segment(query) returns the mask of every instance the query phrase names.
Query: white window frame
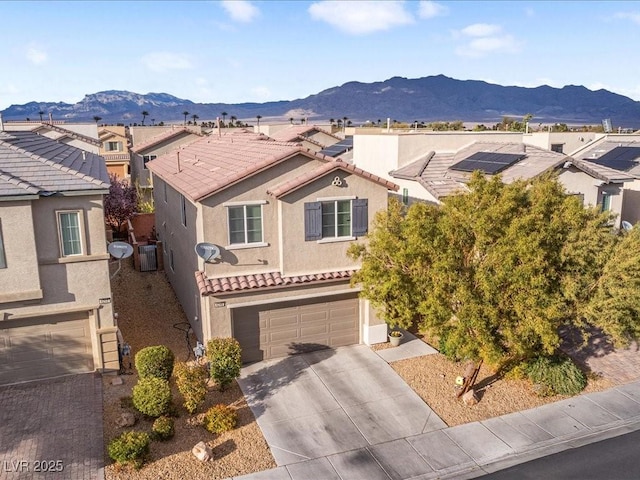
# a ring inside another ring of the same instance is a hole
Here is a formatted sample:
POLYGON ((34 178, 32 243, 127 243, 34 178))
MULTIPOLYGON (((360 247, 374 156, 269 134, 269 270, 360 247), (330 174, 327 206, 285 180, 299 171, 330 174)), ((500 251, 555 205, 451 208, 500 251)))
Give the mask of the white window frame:
POLYGON ((186 200, 183 194, 179 194, 180 196, 180 210, 181 222, 184 227, 187 227, 186 205, 186 200))
POLYGON ((324 231, 325 227, 324 222, 325 215, 323 210, 321 214, 322 216, 322 240, 332 241, 348 239, 353 239, 352 233, 353 231, 353 207, 351 198, 334 198, 336 199, 319 200, 323 209, 325 204, 329 203, 333 203, 334 207, 334 236, 325 236, 324 231), (348 213, 349 217, 349 231, 348 235, 338 235, 338 202, 349 202, 349 208, 348 213))
POLYGON ((147 163, 150 161, 155 160, 157 157, 157 155, 153 154, 150 154, 146 155, 142 155, 143 165, 143 169, 148 169, 147 167, 147 163))
POLYGON ((104 150, 107 152, 118 152, 122 151, 122 142, 118 141, 106 141, 104 146, 104 150), (111 148, 114 144, 116 148, 111 148))
POLYGON ((268 202, 265 201, 249 201, 245 202, 227 202, 222 205, 227 208, 227 228, 228 242, 227 249, 233 249, 250 248, 267 246, 268 245, 264 240, 264 210, 263 206, 268 202), (247 206, 260 206, 260 219, 261 239, 257 242, 248 242, 247 217, 247 206), (232 243, 231 238, 230 208, 237 208, 242 206, 243 210, 243 220, 244 242, 240 243, 232 243))
POLYGON ((2 224, 0 219, 0 269, 6 269, 7 267, 6 255, 2 231, 2 224))
POLYGON ((59 242, 59 246, 60 256, 65 258, 68 257, 74 257, 84 255, 84 230, 82 210, 61 210, 56 212, 57 226, 59 242), (80 244, 80 253, 75 253, 65 254, 62 226, 61 217, 63 215, 67 215, 70 214, 74 214, 77 216, 78 224, 78 240, 80 244))

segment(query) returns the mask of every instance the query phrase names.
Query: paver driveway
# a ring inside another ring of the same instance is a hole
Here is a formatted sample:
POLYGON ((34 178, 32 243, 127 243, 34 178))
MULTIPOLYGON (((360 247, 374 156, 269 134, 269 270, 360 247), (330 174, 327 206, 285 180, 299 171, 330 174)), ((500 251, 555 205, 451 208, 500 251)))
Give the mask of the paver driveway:
POLYGON ((0 387, 0 480, 26 479, 103 479, 102 382, 99 376, 92 374, 82 374, 16 385, 0 387))
POLYGON ((244 368, 239 383, 270 447, 277 465, 286 465, 360 448, 444 428, 447 426, 396 373, 389 365, 367 346, 357 345, 313 352, 257 363, 244 368))

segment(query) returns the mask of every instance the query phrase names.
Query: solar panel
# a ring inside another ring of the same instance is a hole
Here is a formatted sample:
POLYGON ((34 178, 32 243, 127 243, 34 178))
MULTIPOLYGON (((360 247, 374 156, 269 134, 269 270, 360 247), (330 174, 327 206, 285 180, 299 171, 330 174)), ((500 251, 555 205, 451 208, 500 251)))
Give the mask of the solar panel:
POLYGON ((502 171, 512 165, 526 156, 524 153, 515 153, 477 152, 465 159, 453 165, 450 169, 465 172, 472 172, 476 170, 480 170, 484 173, 492 175, 496 174, 502 171))
POLYGON ((618 170, 623 171, 629 170, 637 165, 640 158, 640 147, 628 146, 618 146, 608 152, 600 157, 595 159, 585 158, 585 160, 601 165, 618 170))
POLYGON ((319 153, 325 155, 329 156, 334 157, 343 153, 353 148, 353 136, 349 136, 335 144, 322 149, 319 153))

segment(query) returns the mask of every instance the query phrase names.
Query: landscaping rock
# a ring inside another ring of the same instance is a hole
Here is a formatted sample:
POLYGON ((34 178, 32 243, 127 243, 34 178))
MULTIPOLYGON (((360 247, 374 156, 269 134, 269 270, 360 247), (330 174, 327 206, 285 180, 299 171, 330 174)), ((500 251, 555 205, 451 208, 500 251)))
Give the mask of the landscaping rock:
POLYGON ((479 400, 476 393, 474 389, 469 389, 466 393, 462 395, 462 400, 464 404, 468 406, 472 406, 477 404, 479 400))
POLYGON ((133 426, 136 422, 136 419, 134 414, 130 412, 125 412, 121 414, 119 418, 117 418, 115 422, 117 426, 121 428, 133 426))
POLYGON ((192 452, 195 457, 199 460, 203 462, 209 461, 212 457, 212 450, 205 442, 201 441, 192 448, 192 452))
POLYGON ((123 385, 124 383, 124 381, 122 377, 120 376, 115 376, 111 381, 111 385, 117 386, 118 385, 123 385))

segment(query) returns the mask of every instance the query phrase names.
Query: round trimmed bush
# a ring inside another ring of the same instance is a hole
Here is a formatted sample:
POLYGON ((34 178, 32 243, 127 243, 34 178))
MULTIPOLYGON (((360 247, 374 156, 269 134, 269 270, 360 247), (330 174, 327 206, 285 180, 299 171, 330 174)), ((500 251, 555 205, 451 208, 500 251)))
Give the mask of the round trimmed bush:
POLYGON ((526 373, 530 380, 535 384, 539 385, 538 389, 541 395, 556 394, 571 396, 579 393, 585 388, 587 381, 586 377, 582 371, 568 358, 551 357, 538 357, 527 366, 526 373))
POLYGON ((140 378, 156 377, 168 380, 171 376, 173 370, 175 357, 172 351, 164 345, 154 346, 144 348, 135 355, 135 365, 140 378))
POLYGON ((155 438, 159 440, 168 440, 174 436, 174 421, 172 418, 165 416, 159 416, 154 422, 152 426, 152 432, 155 438))
POLYGON ((108 453, 111 459, 121 465, 131 465, 137 469, 141 467, 144 461, 144 457, 148 454, 149 450, 150 437, 147 433, 132 431, 128 431, 113 439, 108 446, 108 453))
POLYGON ((230 384, 235 378, 239 377, 242 364, 241 355, 241 348, 239 342, 233 338, 213 338, 207 344, 206 351, 210 366, 210 376, 216 381, 221 391, 230 384))
POLYGON ((133 406, 139 411, 145 415, 152 417, 159 417, 167 412, 171 403, 171 390, 168 381, 160 378, 151 377, 149 378, 141 378, 133 388, 132 393, 133 406))
POLYGON ((218 434, 232 430, 237 425, 237 413, 235 409, 223 404, 219 404, 210 408, 205 414, 203 421, 203 426, 209 431, 213 433, 218 433, 218 434))
POLYGON ((207 391, 208 372, 205 368, 199 365, 190 365, 186 363, 176 363, 174 370, 174 375, 177 387, 184 400, 183 404, 186 410, 191 414, 195 413, 198 408, 204 403, 207 391))

